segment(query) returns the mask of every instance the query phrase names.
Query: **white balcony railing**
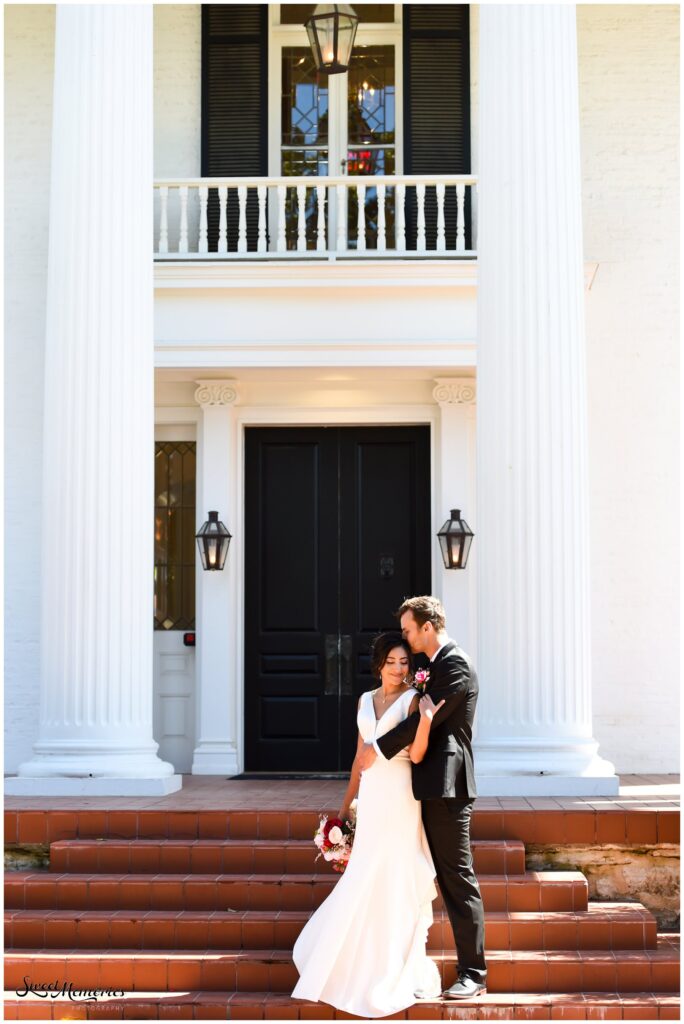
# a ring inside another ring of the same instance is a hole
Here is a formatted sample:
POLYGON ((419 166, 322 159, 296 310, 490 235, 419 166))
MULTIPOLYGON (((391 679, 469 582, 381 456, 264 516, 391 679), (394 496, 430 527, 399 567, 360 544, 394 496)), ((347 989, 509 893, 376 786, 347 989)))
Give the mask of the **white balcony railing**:
POLYGON ((155 182, 155 219, 154 254, 156 260, 336 259, 363 258, 472 258, 476 255, 472 224, 472 201, 477 181, 476 177, 451 175, 427 176, 394 176, 160 179, 155 182))

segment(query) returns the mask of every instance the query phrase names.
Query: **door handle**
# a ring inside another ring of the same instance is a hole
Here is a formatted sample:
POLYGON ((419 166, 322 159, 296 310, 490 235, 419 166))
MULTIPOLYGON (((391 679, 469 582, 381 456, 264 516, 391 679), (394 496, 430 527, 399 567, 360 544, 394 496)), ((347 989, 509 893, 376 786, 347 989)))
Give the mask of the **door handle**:
POLYGON ((324 639, 325 661, 325 676, 324 695, 338 695, 339 656, 339 643, 337 634, 326 634, 324 639))
POLYGON ((352 640, 351 635, 342 635, 340 644, 341 664, 341 686, 340 691, 342 695, 352 695, 353 691, 352 640))

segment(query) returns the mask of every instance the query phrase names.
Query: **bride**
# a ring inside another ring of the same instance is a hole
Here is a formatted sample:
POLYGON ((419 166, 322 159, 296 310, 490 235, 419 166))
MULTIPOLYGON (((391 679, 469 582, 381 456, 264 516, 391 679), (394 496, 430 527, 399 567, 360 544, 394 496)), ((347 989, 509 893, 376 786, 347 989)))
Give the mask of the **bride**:
POLYGON ((433 920, 432 901, 436 896, 435 869, 422 822, 421 805, 412 795, 411 764, 422 760, 427 749, 432 718, 444 701, 435 706, 428 695, 421 697, 411 685, 412 657, 408 644, 398 633, 382 633, 375 639, 370 669, 382 685, 360 697, 357 716, 359 732, 357 754, 363 745, 387 732, 418 708, 421 718, 413 743, 390 760, 379 758, 362 774, 355 758, 339 817, 349 819, 351 803, 358 791, 356 830, 351 854, 345 871, 330 894, 309 919, 294 945, 293 958, 300 977, 291 995, 296 998, 324 1002, 359 1017, 374 1018, 396 1013, 414 1004, 417 997, 440 998, 442 981, 436 964, 426 955, 427 932, 433 920))

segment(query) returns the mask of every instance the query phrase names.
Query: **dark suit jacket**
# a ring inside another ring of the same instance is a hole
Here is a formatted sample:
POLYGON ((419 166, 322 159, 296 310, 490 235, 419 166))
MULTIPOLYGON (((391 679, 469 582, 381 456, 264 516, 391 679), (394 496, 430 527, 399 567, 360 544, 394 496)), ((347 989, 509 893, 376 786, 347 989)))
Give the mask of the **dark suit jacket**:
MULTIPOLYGON (((419 800, 442 798, 470 799, 476 796, 476 790, 472 749, 472 727, 479 689, 476 672, 467 654, 455 642, 449 641, 429 665, 430 674, 426 689, 435 704, 445 698, 445 703, 435 716, 429 738, 428 749, 422 762, 412 765, 412 785, 414 797, 419 800)), ((420 719, 420 711, 416 711, 393 729, 375 741, 385 757, 390 759, 413 741, 420 719)))

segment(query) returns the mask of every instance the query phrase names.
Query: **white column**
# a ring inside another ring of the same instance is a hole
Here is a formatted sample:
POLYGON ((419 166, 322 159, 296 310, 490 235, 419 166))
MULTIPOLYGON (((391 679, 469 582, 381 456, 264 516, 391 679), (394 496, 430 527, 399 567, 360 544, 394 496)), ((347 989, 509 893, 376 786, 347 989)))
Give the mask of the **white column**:
MULTIPOLYGON (((238 774, 238 708, 236 590, 238 579, 235 541, 231 541, 224 569, 220 571, 205 571, 197 559, 196 660, 198 696, 197 743, 193 756, 192 774, 228 776, 238 774)), ((237 453, 237 435, 234 404, 238 398, 235 380, 197 380, 195 398, 202 410, 198 436, 197 530, 207 518, 209 510, 217 510, 220 518, 232 534, 236 522, 235 477, 237 453)))
POLYGON ((478 643, 480 691, 476 764, 481 794, 606 794, 618 792, 613 765, 601 758, 592 735, 590 655, 589 550, 586 386, 576 30, 575 6, 480 6, 480 121, 477 460, 478 484, 478 643))
POLYGON ((152 734, 153 624, 153 409, 152 150, 152 6, 57 5, 56 19, 44 400, 41 681, 39 737, 32 756, 6 784, 6 792, 16 794, 165 794, 181 788, 181 778, 169 763, 159 760, 152 734))
MULTIPOLYGON (((475 378, 435 378, 434 399, 440 407, 436 506, 434 511, 433 534, 437 533, 448 517, 451 509, 458 508, 472 530, 477 532, 475 452, 476 386, 475 378)), ((441 552, 437 555, 434 590, 445 606, 449 634, 476 662, 476 551, 473 544, 465 570, 449 570, 444 567, 441 552)))

